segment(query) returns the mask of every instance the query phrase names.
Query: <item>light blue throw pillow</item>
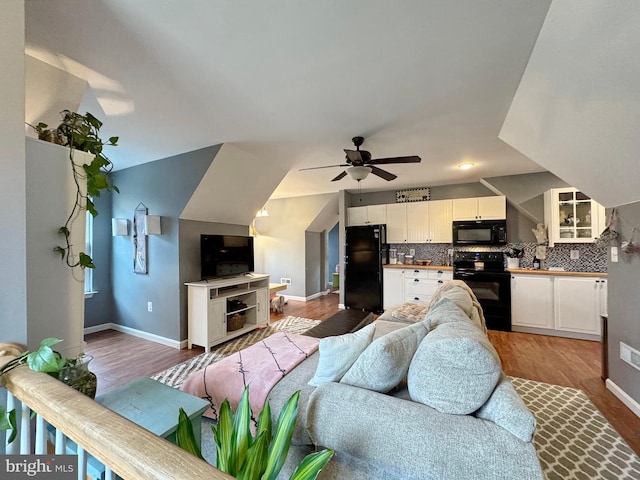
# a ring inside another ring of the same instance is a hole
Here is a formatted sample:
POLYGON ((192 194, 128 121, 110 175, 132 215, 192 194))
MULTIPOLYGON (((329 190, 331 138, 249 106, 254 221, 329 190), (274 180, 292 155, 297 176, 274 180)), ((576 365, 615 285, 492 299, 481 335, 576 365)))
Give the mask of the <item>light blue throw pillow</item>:
POLYGON ((377 339, 369 345, 343 377, 341 383, 347 384, 381 393, 385 393, 396 387, 407 374, 411 360, 420 343, 427 333, 428 329, 424 322, 419 322, 392 332, 377 339))
POLYGON ((320 340, 319 345, 319 362, 314 376, 307 384, 316 387, 328 382, 336 382, 340 380, 360 355, 372 341, 374 334, 376 325, 373 323, 355 332, 342 335, 327 337, 320 340))

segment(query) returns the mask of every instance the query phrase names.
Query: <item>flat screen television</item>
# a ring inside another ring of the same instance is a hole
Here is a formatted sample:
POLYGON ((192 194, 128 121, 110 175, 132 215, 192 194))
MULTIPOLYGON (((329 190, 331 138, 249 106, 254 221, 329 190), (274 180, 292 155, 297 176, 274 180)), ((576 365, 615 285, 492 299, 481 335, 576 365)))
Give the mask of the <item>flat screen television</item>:
POLYGON ((202 234, 201 239, 200 251, 201 255, 201 278, 205 279, 219 277, 240 275, 254 271, 254 260, 253 237, 247 236, 202 234))

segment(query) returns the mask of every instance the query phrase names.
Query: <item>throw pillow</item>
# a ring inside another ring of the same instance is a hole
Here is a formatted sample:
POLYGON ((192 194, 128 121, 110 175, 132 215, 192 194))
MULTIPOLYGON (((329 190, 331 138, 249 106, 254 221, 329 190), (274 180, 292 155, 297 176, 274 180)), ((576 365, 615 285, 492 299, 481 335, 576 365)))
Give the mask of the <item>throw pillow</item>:
POLYGON ((427 327, 422 321, 394 331, 377 339, 368 346, 342 378, 341 382, 358 387, 383 393, 387 392, 396 386, 406 375, 412 358, 418 346, 427 333, 427 327))
POLYGON ((428 306, 411 303, 404 303, 394 310, 391 315, 392 319, 402 322, 409 323, 415 323, 424 320, 426 314, 428 310, 428 306))
POLYGON ((478 418, 491 421, 504 428, 523 441, 527 442, 531 441, 536 428, 536 420, 519 395, 506 375, 502 374, 499 382, 489 399, 474 415, 478 418))
POLYGON ((326 337, 320 340, 319 345, 319 359, 317 368, 314 376, 307 384, 316 387, 324 383, 330 382, 339 381, 360 355, 372 341, 376 326, 374 322, 355 332, 337 336, 326 337))
POLYGON ((412 400, 425 404, 443 413, 460 414, 469 414, 479 409, 487 400, 496 386, 501 374, 501 364, 497 353, 483 332, 467 321, 440 324, 427 335, 418 348, 411 362, 408 373, 408 389, 412 400))

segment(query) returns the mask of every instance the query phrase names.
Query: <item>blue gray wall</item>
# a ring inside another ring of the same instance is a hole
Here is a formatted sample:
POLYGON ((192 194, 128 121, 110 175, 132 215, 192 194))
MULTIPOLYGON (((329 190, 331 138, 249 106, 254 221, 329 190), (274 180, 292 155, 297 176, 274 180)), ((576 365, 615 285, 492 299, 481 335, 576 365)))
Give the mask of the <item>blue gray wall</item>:
POLYGON ((339 237, 340 223, 338 223, 328 232, 328 244, 327 248, 329 278, 327 280, 332 282, 332 274, 335 273, 336 265, 340 265, 339 246, 339 237))
MULTIPOLYGON (((621 341, 635 349, 640 351, 640 323, 638 319, 640 308, 640 296, 638 292, 640 281, 640 254, 627 255, 620 251, 619 262, 614 263, 609 260, 608 265, 608 286, 609 340, 608 344, 609 368, 609 376, 612 381, 629 395, 635 402, 640 403, 640 372, 620 359, 620 351, 619 346, 621 341)), ((621 242, 630 240, 631 233, 634 226, 640 231, 640 202, 617 207, 619 218, 617 226, 622 235, 612 245, 620 246, 621 242)))
POLYGON ((120 188, 120 194, 114 195, 112 205, 112 217, 132 219, 134 211, 141 201, 147 207, 150 215, 160 215, 162 234, 148 237, 147 259, 148 263, 148 274, 136 274, 133 270, 133 242, 131 233, 125 237, 112 237, 112 273, 114 322, 129 327, 170 339, 179 340, 183 338, 185 320, 181 320, 180 298, 182 286, 180 282, 179 217, 186 204, 219 150, 219 145, 175 156, 119 171, 114 174, 114 183, 120 188), (153 312, 147 312, 147 302, 153 302, 153 312))

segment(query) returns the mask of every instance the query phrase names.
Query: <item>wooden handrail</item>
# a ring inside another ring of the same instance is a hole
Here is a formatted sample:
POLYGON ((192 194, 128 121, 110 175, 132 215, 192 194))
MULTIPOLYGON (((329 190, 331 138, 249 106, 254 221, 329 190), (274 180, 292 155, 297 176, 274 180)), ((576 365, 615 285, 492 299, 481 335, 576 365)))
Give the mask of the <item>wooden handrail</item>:
POLYGON ((233 478, 181 449, 163 438, 159 437, 46 374, 32 371, 27 366, 21 366, 0 375, 0 384, 20 400, 75 442, 121 477, 125 479, 138 480, 181 479, 232 480, 233 478))

